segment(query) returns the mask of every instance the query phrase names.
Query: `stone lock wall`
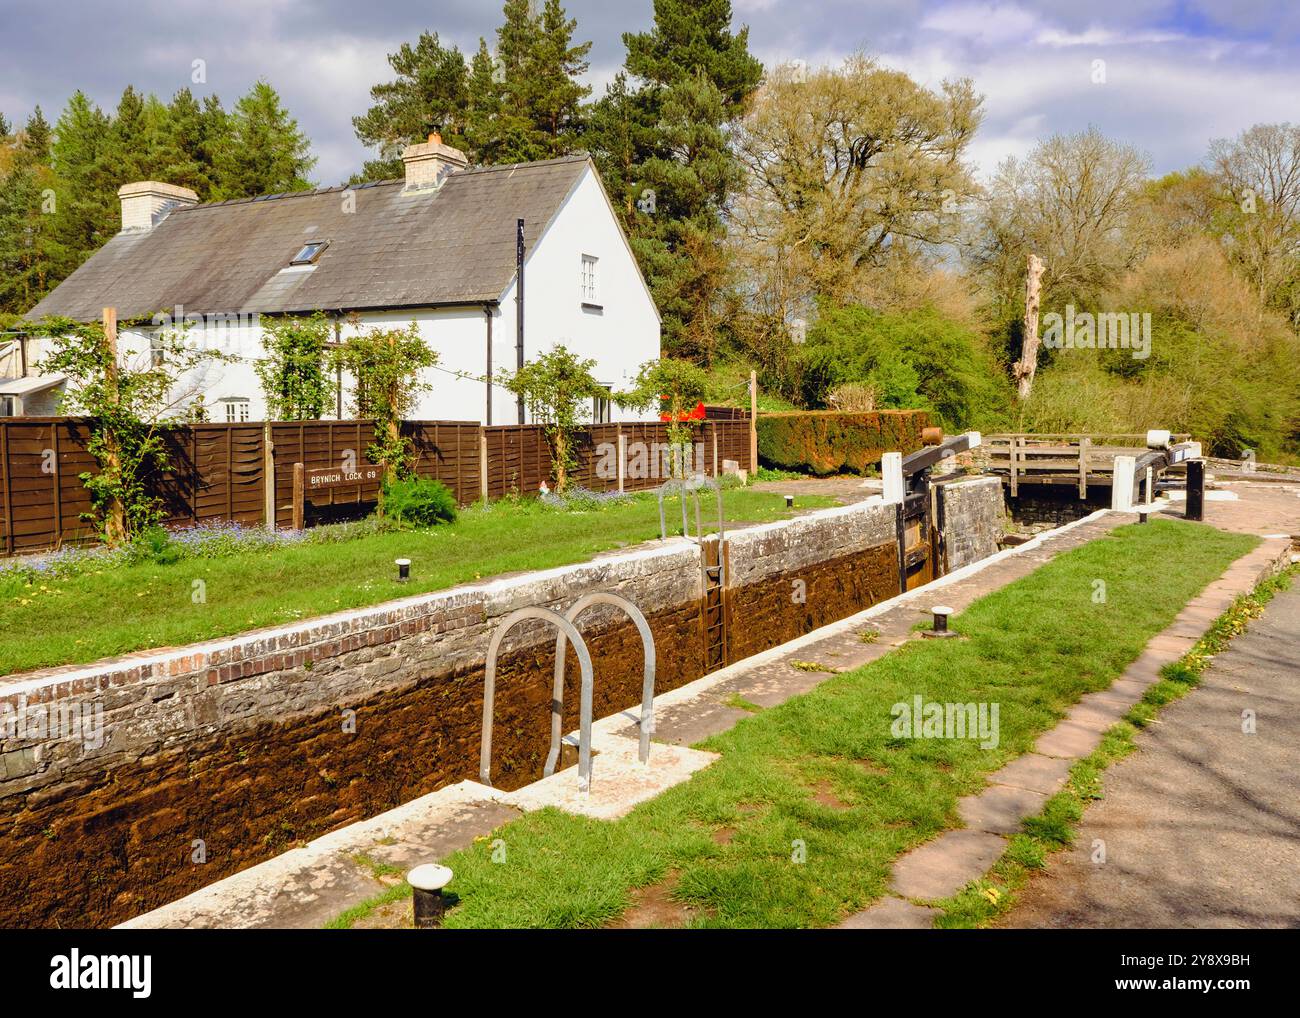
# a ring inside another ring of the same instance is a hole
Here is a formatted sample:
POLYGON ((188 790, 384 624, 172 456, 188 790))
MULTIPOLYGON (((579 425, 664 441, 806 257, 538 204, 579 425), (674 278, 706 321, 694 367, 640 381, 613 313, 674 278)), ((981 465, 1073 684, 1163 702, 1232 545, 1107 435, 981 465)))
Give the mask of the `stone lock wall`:
MULTIPOLYGON (((9 678, 0 685, 0 721, 33 707, 54 717, 101 712, 103 744, 0 730, 0 926, 103 926, 146 911, 314 837, 477 774, 485 646, 502 617, 517 608, 538 603, 562 610, 584 593, 605 589, 625 594, 646 613, 657 643, 658 693, 695 680, 706 670, 699 546, 680 538, 558 569, 475 584, 185 648, 9 678)), ((870 502, 735 531, 728 538, 728 660, 739 660, 896 594, 895 507, 870 502)), ((515 787, 539 778, 548 743, 554 632, 532 621, 513 630, 499 657, 492 779, 499 787, 515 787)), ((612 609, 598 606, 579 622, 596 666, 595 717, 635 705, 640 699, 642 649, 635 627, 612 609)), ((972 494, 950 502, 949 525, 966 531, 989 499, 972 494)), ((565 699, 566 731, 577 726, 579 669, 570 649, 565 699)))
POLYGON ((1006 515, 1001 482, 997 477, 980 477, 971 479, 947 482, 942 485, 944 504, 944 541, 947 571, 951 572, 996 553, 1004 536, 1006 515))

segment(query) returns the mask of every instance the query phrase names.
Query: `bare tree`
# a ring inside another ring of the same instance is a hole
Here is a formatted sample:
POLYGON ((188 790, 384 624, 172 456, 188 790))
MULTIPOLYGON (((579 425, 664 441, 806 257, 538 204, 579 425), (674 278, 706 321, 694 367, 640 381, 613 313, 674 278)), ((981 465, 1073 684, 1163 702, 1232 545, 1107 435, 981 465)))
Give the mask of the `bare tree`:
POLYGON ((1054 136, 1040 143, 1024 161, 1009 159, 1002 164, 980 207, 970 251, 973 264, 1007 315, 1020 304, 1020 277, 1030 252, 1041 255, 1047 266, 1043 281, 1044 302, 1096 299, 1117 277, 1137 263, 1147 251, 1147 203, 1142 200, 1150 160, 1137 149, 1107 138, 1093 127, 1079 134, 1054 136))
POLYGON ((1240 266, 1259 292, 1262 303, 1282 311, 1295 321, 1300 310, 1300 203, 1300 126, 1285 124, 1256 124, 1234 140, 1216 140, 1211 144, 1209 160, 1213 172, 1223 189, 1223 199, 1234 206, 1235 221, 1225 237, 1231 259, 1240 266))

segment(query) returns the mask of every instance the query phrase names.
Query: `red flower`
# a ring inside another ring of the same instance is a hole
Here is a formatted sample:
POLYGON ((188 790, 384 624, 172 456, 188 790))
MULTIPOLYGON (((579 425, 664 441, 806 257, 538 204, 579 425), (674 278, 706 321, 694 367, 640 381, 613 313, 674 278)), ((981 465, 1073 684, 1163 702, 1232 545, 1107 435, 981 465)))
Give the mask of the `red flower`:
MULTIPOLYGON (((704 403, 701 400, 694 409, 682 413, 676 420, 679 422, 699 420, 705 420, 707 413, 704 403)), ((675 420, 670 412, 660 413, 660 421, 669 422, 675 420)))

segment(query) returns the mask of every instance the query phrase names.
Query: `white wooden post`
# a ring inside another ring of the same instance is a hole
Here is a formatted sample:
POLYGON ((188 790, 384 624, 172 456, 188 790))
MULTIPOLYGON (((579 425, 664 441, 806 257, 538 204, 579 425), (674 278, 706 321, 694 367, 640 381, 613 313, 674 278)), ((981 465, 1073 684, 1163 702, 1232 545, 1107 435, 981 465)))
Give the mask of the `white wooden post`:
POLYGON ((904 487, 902 469, 902 452, 886 452, 882 458, 883 496, 884 502, 890 504, 902 502, 904 497, 904 487))
POLYGON ((1112 511, 1133 512, 1133 490, 1135 479, 1136 458, 1132 456, 1121 455, 1115 457, 1113 466, 1112 479, 1112 511))

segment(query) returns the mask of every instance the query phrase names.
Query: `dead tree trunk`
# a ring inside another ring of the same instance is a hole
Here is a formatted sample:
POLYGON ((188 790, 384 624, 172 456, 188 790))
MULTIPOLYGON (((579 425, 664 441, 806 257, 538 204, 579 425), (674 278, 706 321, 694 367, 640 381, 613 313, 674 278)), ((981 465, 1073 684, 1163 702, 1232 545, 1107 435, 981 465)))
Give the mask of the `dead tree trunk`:
POLYGON ((1027 400, 1031 392, 1036 370, 1040 344, 1039 321, 1041 279, 1045 266, 1036 254, 1029 254, 1028 259, 1023 337, 1021 357, 1015 367, 1014 374, 1017 380, 1020 401, 1027 400))

